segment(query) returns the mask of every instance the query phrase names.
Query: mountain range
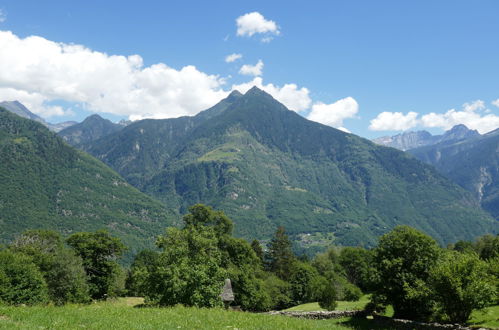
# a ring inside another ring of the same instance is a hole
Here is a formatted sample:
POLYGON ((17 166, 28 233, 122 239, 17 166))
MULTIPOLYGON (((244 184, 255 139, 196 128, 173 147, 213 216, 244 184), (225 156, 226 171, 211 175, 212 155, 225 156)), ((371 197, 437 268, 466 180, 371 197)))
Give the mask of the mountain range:
POLYGON ((130 247, 129 256, 141 248, 153 246, 156 236, 163 231, 166 226, 174 224, 176 220, 175 215, 154 199, 142 193, 130 185, 117 173, 91 156, 70 146, 39 122, 23 118, 0 107, 0 243, 6 243, 26 229, 40 228, 58 230, 66 235, 78 231, 87 231, 105 228, 122 239, 130 247))
POLYGON ((406 132, 392 136, 386 136, 374 139, 372 141, 378 144, 394 148, 405 151, 416 148, 443 143, 452 143, 471 138, 481 136, 477 131, 468 129, 465 125, 459 124, 447 131, 442 135, 433 135, 427 131, 424 130, 420 131, 412 131, 406 132))
MULTIPOLYGON (((473 195, 440 174, 432 167, 401 151, 377 145, 365 139, 303 118, 256 87, 243 94, 236 91, 216 105, 192 117, 157 120, 148 119, 122 125, 113 123, 94 114, 81 123, 59 131, 59 138, 38 124, 1 111, 0 139, 3 183, 0 208, 5 214, 0 223, 6 229, 1 238, 5 240, 24 229, 48 227, 68 232, 106 227, 127 241, 134 250, 152 243, 165 226, 175 224, 193 203, 204 203, 225 211, 236 223, 236 235, 250 239, 268 240, 279 225, 285 226, 292 238, 301 242, 311 249, 330 244, 374 246, 379 236, 399 224, 407 224, 425 231, 444 244, 461 239, 471 239, 479 235, 497 232, 497 222, 480 208, 479 202, 473 195), (63 140, 85 151, 77 151, 63 140)), ((458 136, 462 130, 458 127, 445 136, 458 136)))
POLYGON ((481 209, 471 194, 442 176, 433 168, 400 151, 376 145, 367 140, 303 118, 257 88, 253 88, 245 94, 235 92, 215 106, 192 117, 158 120, 144 120, 135 122, 116 132, 79 146, 117 171, 131 184, 160 201, 170 209, 181 215, 194 203, 204 203, 225 211, 236 222, 236 234, 248 238, 268 239, 279 225, 283 225, 293 237, 312 236, 317 242, 329 236, 336 244, 373 246, 377 237, 399 224, 407 224, 423 230, 443 243, 471 238, 497 229, 495 221, 481 209))
POLYGON ((483 208, 499 220, 499 128, 497 130, 481 135, 451 143, 447 142, 443 142, 433 145, 409 150, 409 152, 422 161, 434 166, 443 174, 464 188, 472 192, 480 202, 483 208))

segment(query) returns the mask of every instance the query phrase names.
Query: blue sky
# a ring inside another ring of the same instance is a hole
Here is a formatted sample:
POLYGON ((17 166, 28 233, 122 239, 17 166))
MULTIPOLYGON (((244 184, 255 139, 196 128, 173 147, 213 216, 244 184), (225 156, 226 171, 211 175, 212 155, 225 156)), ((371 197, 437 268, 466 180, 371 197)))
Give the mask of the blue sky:
POLYGON ((123 118, 160 118, 194 114, 212 104, 234 88, 243 89, 256 82, 284 103, 306 117, 369 138, 397 133, 405 130, 426 129, 436 133, 461 122, 483 133, 499 126, 499 1, 240 1, 80 1, 6 1, 0 2, 1 17, 0 52, 0 99, 18 98, 49 121, 78 120, 95 111, 112 120, 123 118), (263 65, 260 72, 253 66, 245 75, 240 73, 243 65, 255 66, 260 60, 263 65), (228 64, 224 59, 231 54, 241 54, 242 58, 228 64), (260 14, 246 17, 238 27, 236 20, 251 12, 260 14), (69 45, 80 45, 76 49, 66 50, 69 45), (19 52, 31 54, 26 60, 19 52), (246 33, 237 34, 238 28, 246 33))

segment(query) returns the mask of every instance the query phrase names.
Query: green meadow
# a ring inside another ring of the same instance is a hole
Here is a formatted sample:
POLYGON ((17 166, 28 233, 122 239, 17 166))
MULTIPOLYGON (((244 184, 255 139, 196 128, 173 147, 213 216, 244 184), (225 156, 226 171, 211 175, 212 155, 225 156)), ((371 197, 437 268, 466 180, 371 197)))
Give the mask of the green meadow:
MULTIPOLYGON (((379 329, 387 329, 387 325, 379 325, 370 319, 345 318, 328 320, 314 320, 298 319, 289 317, 216 309, 195 308, 179 306, 168 308, 140 308, 143 298, 120 298, 120 299, 86 305, 67 305, 62 307, 50 306, 21 307, 7 306, 0 306, 0 329, 232 329, 379 329)), ((499 306, 492 306, 481 312, 475 312, 469 324, 472 327, 483 327, 493 329, 499 329, 499 306)), ((369 297, 365 296, 357 302, 338 302, 338 310, 361 309, 367 302, 369 297)), ((292 307, 289 311, 310 311, 321 310, 316 302, 292 307)))

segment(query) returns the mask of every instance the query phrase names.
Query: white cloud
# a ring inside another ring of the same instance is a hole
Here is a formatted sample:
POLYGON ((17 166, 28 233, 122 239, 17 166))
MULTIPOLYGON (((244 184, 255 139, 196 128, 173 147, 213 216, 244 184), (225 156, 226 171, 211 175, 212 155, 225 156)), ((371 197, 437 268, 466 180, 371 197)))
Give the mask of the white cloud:
POLYGON ((232 86, 232 90, 237 90, 244 93, 254 86, 258 87, 273 96, 277 100, 282 103, 291 110, 296 111, 302 111, 308 109, 312 102, 309 95, 309 90, 304 87, 298 88, 297 84, 286 84, 281 87, 271 84, 271 83, 264 85, 262 77, 257 77, 249 82, 232 86))
POLYGON ((64 109, 60 106, 48 105, 50 99, 43 95, 39 93, 30 93, 26 91, 22 90, 18 90, 13 88, 0 88, 0 101, 13 101, 18 100, 22 102, 30 111, 36 114, 41 115, 45 117, 67 115, 71 115, 72 111, 69 109, 64 109))
POLYGON ((225 62, 230 63, 235 62, 237 60, 242 58, 243 57, 242 54, 234 53, 233 54, 227 55, 225 58, 225 62))
POLYGON ((495 129, 499 127, 499 116, 491 113, 486 108, 484 102, 479 100, 463 104, 463 108, 460 112, 459 110, 451 109, 444 113, 431 113, 421 116, 421 124, 426 127, 438 127, 447 130, 458 124, 465 124, 468 128, 477 130, 482 134, 495 129))
POLYGON ((241 16, 236 19, 237 29, 237 35, 250 37, 256 34, 263 34, 265 35, 262 40, 264 42, 268 42, 273 39, 269 39, 270 35, 279 35, 280 31, 278 25, 274 21, 265 19, 264 16, 257 12, 252 12, 241 16))
POLYGON ((471 129, 477 130, 482 134, 495 129, 499 127, 499 116, 493 114, 491 110, 486 108, 485 103, 480 99, 475 101, 463 104, 462 110, 451 109, 443 113, 437 113, 433 112, 423 115, 419 118, 419 114, 415 112, 410 112, 405 115, 400 112, 383 112, 373 119, 369 127, 370 130, 378 131, 391 130, 402 131, 419 126, 427 128, 440 128, 444 130, 450 130, 454 125, 463 124, 471 129))
POLYGON ((194 114, 211 106, 228 94, 222 88, 225 81, 216 75, 210 75, 198 70, 193 66, 186 66, 178 70, 161 63, 145 67, 141 57, 137 55, 127 56, 109 55, 89 49, 80 45, 57 43, 38 36, 32 36, 22 39, 8 31, 0 31, 0 100, 16 99, 30 106, 33 111, 42 116, 60 115, 64 112, 61 108, 47 105, 49 101, 60 100, 82 103, 89 110, 127 116, 131 118, 168 118, 194 114))
POLYGON ((348 118, 354 118, 358 111, 359 106, 355 99, 351 97, 347 97, 330 104, 325 104, 321 102, 317 102, 312 106, 312 110, 307 117, 307 119, 321 123, 330 126, 341 129, 347 132, 349 132, 346 128, 342 127, 343 125, 343 121, 348 118))
POLYGON ((239 71, 240 74, 244 75, 261 76, 264 64, 262 60, 260 60, 256 63, 258 64, 252 65, 246 64, 241 67, 239 71))
POLYGON ((5 22, 7 18, 7 15, 5 11, 1 9, 0 10, 0 23, 5 22))
POLYGON ((491 104, 497 107, 499 107, 499 99, 497 99, 493 101, 492 100, 491 104))
POLYGON ((375 131, 388 131, 392 130, 397 131, 404 131, 417 126, 418 122, 417 118, 419 113, 414 112, 410 112, 404 115, 403 113, 399 112, 382 112, 375 118, 370 121, 369 129, 375 131))

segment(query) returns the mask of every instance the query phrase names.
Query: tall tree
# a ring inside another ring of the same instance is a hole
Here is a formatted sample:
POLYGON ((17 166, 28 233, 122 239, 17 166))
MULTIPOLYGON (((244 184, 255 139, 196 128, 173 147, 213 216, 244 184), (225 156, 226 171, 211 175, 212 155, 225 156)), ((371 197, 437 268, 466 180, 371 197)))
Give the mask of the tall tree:
POLYGON ((125 247, 119 238, 111 236, 107 231, 101 230, 94 232, 82 232, 71 235, 67 240, 68 245, 70 245, 82 259, 90 287, 90 292, 93 299, 102 299, 107 297, 116 295, 120 289, 118 282, 123 278, 122 269, 116 261, 122 254, 125 250, 125 247))
POLYGON ((424 320, 429 318, 432 312, 432 304, 431 293, 426 283, 429 275, 429 271, 437 261, 440 250, 435 240, 428 236, 408 226, 399 226, 381 237, 378 246, 375 250, 374 262, 379 276, 373 300, 379 299, 378 295, 383 296, 389 304, 393 305, 395 317, 399 318, 424 320))
POLYGON ((287 234, 285 232, 285 227, 279 226, 274 236, 269 245, 267 254, 266 255, 266 262, 268 270, 275 273, 280 279, 288 280, 291 273, 292 267, 296 260, 296 256, 294 254, 292 250, 292 245, 287 234))

